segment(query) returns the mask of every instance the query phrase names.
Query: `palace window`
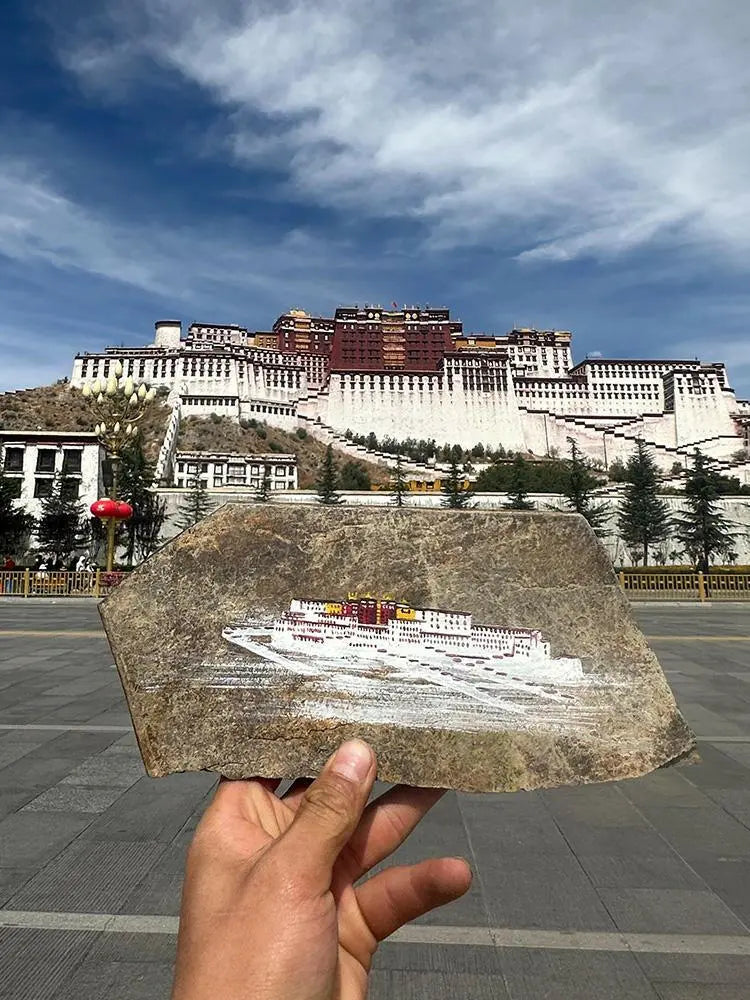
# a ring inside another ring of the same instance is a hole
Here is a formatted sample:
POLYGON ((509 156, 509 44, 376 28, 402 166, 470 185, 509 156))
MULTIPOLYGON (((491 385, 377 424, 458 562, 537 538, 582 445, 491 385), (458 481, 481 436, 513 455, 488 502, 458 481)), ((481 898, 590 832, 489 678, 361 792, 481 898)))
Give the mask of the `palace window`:
POLYGON ((49 449, 39 449, 37 453, 36 471, 44 473, 54 473, 55 469, 55 450, 49 449))
POLYGON ((6 447, 5 451, 3 468, 5 472, 19 472, 23 470, 24 451, 24 447, 6 447))
POLYGON ((64 449, 63 454, 63 462, 62 471, 63 475, 73 475, 81 473, 82 454, 82 450, 78 449, 64 449))
POLYGON ((49 478, 45 479, 36 479, 34 489, 34 498, 43 498, 48 497, 51 493, 53 484, 53 480, 49 478))

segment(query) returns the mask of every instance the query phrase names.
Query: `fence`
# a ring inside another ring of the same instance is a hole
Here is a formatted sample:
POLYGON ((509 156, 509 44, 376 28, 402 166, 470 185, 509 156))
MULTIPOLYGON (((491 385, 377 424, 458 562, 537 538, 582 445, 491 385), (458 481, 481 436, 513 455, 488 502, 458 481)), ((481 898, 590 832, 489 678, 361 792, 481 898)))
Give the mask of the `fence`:
POLYGON ((119 572, 107 572, 99 570, 89 572, 67 571, 41 571, 25 569, 27 570, 0 570, 0 596, 31 597, 41 596, 48 597, 104 597, 119 584, 126 574, 119 572))
POLYGON ((658 573, 620 571, 618 575, 620 585, 627 596, 633 600, 692 600, 701 601, 734 600, 750 600, 750 573, 692 573, 688 572, 658 573))
MULTIPOLYGON (((750 600, 750 573, 713 573, 709 574, 685 572, 665 573, 630 572, 625 570, 618 572, 619 585, 631 600, 693 600, 697 601, 750 600)), ((126 574, 119 572, 108 573, 102 570, 90 572, 36 571, 28 570, 0 571, 0 596, 33 597, 104 597, 118 585, 126 574)))

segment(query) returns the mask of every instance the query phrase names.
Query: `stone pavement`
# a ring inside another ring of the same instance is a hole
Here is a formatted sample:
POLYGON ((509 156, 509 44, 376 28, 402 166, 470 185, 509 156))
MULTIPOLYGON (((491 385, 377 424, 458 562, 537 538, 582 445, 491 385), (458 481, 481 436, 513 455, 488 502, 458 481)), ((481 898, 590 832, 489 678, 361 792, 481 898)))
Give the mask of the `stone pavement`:
MULTIPOLYGON (((700 737, 701 765, 675 767, 631 782, 506 796, 447 795, 395 857, 403 863, 431 854, 461 854, 472 860, 476 883, 465 899, 412 925, 381 948, 373 977, 371 1000, 504 1000, 738 1000, 750 994, 750 613, 747 605, 637 607, 635 612, 660 657, 683 710, 700 737)), ((0 600, 0 999, 5 1000, 168 1000, 184 852, 215 782, 208 774, 178 775, 156 781, 144 776, 119 685, 92 601, 0 600)))

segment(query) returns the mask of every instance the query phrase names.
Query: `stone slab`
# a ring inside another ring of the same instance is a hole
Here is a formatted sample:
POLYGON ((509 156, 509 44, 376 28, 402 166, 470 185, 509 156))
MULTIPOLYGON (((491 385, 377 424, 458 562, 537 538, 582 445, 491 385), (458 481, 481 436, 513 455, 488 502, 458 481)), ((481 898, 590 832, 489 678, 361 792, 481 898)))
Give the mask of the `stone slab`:
POLYGON ((607 555, 583 519, 565 514, 229 504, 177 537, 131 575, 100 607, 104 623, 125 690, 146 767, 153 777, 184 770, 213 770, 231 777, 313 775, 342 740, 357 735, 375 746, 382 780, 483 791, 509 791, 638 776, 688 753, 694 743, 659 666, 620 593, 607 555))

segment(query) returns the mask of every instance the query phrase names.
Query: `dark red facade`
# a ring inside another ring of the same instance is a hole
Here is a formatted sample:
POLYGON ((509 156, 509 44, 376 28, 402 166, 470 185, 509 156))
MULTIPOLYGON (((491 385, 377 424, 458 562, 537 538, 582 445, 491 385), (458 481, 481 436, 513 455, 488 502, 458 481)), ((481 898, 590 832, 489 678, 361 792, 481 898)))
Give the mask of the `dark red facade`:
POLYGON ((421 309, 385 310, 379 307, 343 307, 336 310, 330 361, 330 370, 349 371, 389 371, 434 372, 440 368, 444 354, 452 349, 452 335, 461 332, 461 324, 451 320, 448 309, 421 309))

